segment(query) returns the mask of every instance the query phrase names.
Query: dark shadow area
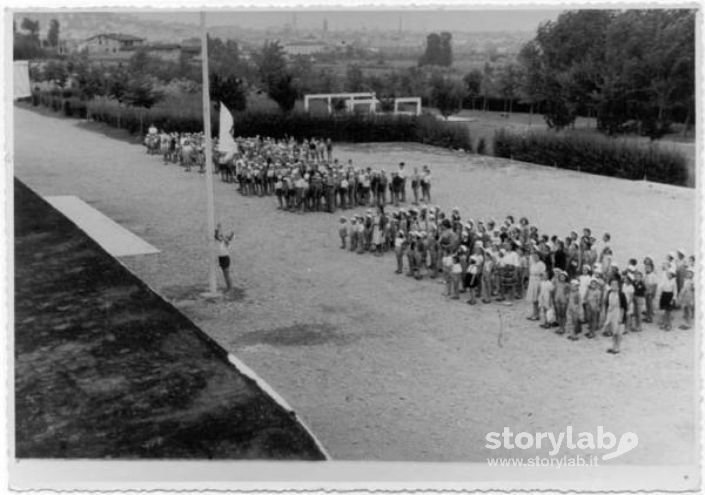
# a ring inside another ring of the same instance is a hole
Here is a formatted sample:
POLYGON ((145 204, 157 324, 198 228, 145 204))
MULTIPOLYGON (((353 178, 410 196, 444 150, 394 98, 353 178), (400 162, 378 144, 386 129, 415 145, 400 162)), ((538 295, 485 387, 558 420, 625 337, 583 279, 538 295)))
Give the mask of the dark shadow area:
POLYGON ((21 183, 15 179, 15 441, 17 458, 119 458, 324 459, 314 440, 288 412, 227 362, 227 353, 170 304, 162 299, 56 210, 21 183))

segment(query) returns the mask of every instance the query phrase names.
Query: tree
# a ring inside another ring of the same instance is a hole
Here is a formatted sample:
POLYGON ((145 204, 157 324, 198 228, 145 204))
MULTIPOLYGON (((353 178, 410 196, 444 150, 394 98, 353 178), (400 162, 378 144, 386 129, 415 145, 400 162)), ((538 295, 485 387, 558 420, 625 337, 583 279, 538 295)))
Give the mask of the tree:
POLYGON ((121 103, 124 101, 125 96, 128 86, 128 74, 123 68, 119 67, 109 75, 107 83, 107 95, 121 103))
POLYGON ((90 63, 86 58, 78 58, 71 65, 73 74, 78 85, 79 97, 84 100, 89 100, 97 96, 105 96, 107 92, 107 82, 106 78, 107 74, 99 66, 90 63))
POLYGON ((321 69, 315 74, 315 78, 311 87, 311 91, 317 93, 332 93, 339 92, 341 89, 339 80, 331 70, 327 69, 321 69))
MULTIPOLYGON (((43 55, 43 51, 40 45, 39 34, 39 22, 24 17, 21 24, 21 29, 27 33, 16 31, 13 34, 13 60, 28 60, 36 58, 41 58, 43 55)), ((13 22, 13 27, 16 27, 13 22)))
POLYGON ((294 107, 298 93, 293 83, 293 77, 289 74, 285 74, 280 77, 271 83, 268 89, 268 94, 279 106, 282 111, 286 113, 290 112, 294 107))
POLYGON ((535 105, 540 104, 545 98, 543 76, 543 70, 539 48, 535 41, 530 41, 523 46, 519 53, 517 58, 520 68, 520 72, 521 76, 518 89, 518 95, 522 103, 529 103, 530 109, 529 126, 531 122, 535 105))
POLYGON ((438 65, 449 67, 452 65, 453 58, 452 51, 452 36, 450 32, 441 32, 440 37, 440 51, 438 61, 438 65))
POLYGON ((21 26, 22 29, 28 32, 29 36, 39 41, 39 21, 33 21, 30 19, 25 17, 22 21, 21 26))
POLYGON ((451 115, 458 112, 460 110, 465 93, 464 86, 461 81, 439 73, 435 73, 431 78, 431 104, 436 107, 444 118, 446 119, 451 115))
POLYGON ((513 62, 501 68, 497 83, 499 93, 504 100, 504 112, 512 113, 513 105, 513 100, 517 97, 521 76, 519 66, 513 62))
POLYGON ((473 69, 468 73, 464 76, 463 80, 465 84, 465 89, 467 97, 470 98, 471 107, 474 111, 475 105, 475 100, 481 93, 483 76, 482 72, 478 69, 473 69))
POLYGON ((234 76, 223 76, 212 72, 210 76, 210 90, 213 101, 219 101, 226 105, 227 108, 232 111, 243 111, 246 107, 246 93, 244 81, 234 76))
POLYGON ((419 60, 418 66, 429 65, 442 65, 441 61, 443 57, 442 53, 441 38, 437 33, 430 33, 427 37, 425 52, 419 60))
POLYGON ((156 89, 151 79, 145 76, 134 77, 129 80, 123 96, 123 101, 128 105, 139 108, 140 124, 140 134, 143 134, 143 121, 144 113, 142 109, 149 109, 163 98, 163 93, 156 89))
POLYGON ((43 79, 54 83, 58 86, 63 88, 68 80, 69 72, 66 65, 63 62, 55 60, 48 61, 43 70, 43 79))
POLYGON ((293 109, 298 93, 295 86, 292 74, 288 71, 283 49, 276 40, 273 42, 267 41, 256 58, 259 71, 260 78, 268 94, 279 106, 282 111, 288 112, 293 109))
POLYGON ((256 55, 256 61, 258 68, 260 78, 267 88, 287 73, 287 66, 284 51, 278 41, 266 41, 260 53, 256 55))
POLYGON ((216 37, 215 38, 208 36, 208 42, 209 64, 212 71, 226 77, 236 77, 244 80, 250 77, 250 68, 246 61, 242 60, 240 56, 240 48, 237 42, 229 39, 224 41, 216 37))
POLYGON ((359 92, 363 91, 365 86, 363 73, 358 64, 352 64, 347 66, 346 72, 345 85, 345 90, 351 92, 359 92))
POLYGON ((495 71, 492 65, 486 62, 483 68, 482 74, 481 85, 481 94, 483 98, 483 105, 482 110, 487 112, 488 106, 488 98, 494 96, 496 87, 495 82, 495 71))
POLYGON ((47 40, 50 47, 57 48, 59 44, 59 32, 60 28, 59 21, 53 18, 50 22, 49 30, 47 36, 47 40))
POLYGON ((150 78, 143 76, 130 79, 126 87, 123 98, 123 102, 131 106, 144 108, 148 109, 161 100, 163 96, 162 92, 156 89, 150 78))
POLYGON ((313 88, 317 85, 316 77, 317 75, 310 56, 299 55, 292 58, 289 67, 289 72, 292 76, 294 85, 299 93, 299 94, 306 93, 315 92, 313 88))
POLYGON ((618 132, 625 122, 634 119, 638 121, 641 133, 655 140, 668 132, 675 114, 680 111, 683 119, 688 122, 692 115, 692 105, 694 93, 695 59, 695 15, 693 10, 655 10, 628 10, 615 17, 607 32, 605 60, 605 76, 598 98, 598 126, 609 133, 618 132))
POLYGON ((524 53, 540 72, 540 78, 535 78, 536 74, 531 72, 532 67, 527 68, 527 77, 534 82, 541 82, 538 91, 546 102, 544 117, 550 127, 559 129, 572 124, 581 108, 584 110, 593 104, 591 94, 599 89, 602 80, 603 62, 606 44, 606 32, 616 13, 609 10, 587 10, 567 11, 560 15, 556 21, 549 21, 539 26, 536 36, 524 53))

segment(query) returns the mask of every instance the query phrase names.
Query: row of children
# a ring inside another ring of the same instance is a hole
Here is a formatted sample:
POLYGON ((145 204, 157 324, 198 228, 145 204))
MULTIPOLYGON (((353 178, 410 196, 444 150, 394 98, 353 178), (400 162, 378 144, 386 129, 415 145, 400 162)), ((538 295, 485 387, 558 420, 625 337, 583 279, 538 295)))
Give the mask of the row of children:
MULTIPOLYGON (((572 326, 571 339, 576 339, 586 324, 588 329, 585 336, 592 338, 597 330, 607 325, 605 332, 621 340, 622 331, 641 329, 641 322, 650 322, 654 316, 656 300, 663 312, 661 326, 668 331, 671 327, 672 300, 681 302, 684 312, 684 328, 689 328, 692 318, 694 256, 687 259, 682 251, 669 254, 664 271, 656 275, 651 257, 645 260, 643 271, 636 269, 636 261, 631 259, 626 271, 622 273, 614 259, 610 235, 605 233, 599 246, 588 227, 583 230, 582 238, 574 231, 563 240, 539 234, 538 228, 522 217, 517 224, 510 214, 499 227, 495 221, 462 221, 458 207, 448 216, 437 207, 424 206, 420 208, 402 209, 387 214, 383 207, 340 220, 339 231, 342 246, 360 254, 371 252, 378 256, 387 251, 395 252, 398 273, 403 273, 406 259, 407 275, 417 278, 443 276, 448 298, 459 299, 459 293, 469 293, 468 304, 476 304, 478 296, 485 304, 494 300, 505 301, 525 297, 532 305, 531 320, 540 320, 543 327, 556 325, 560 334, 565 333, 568 321, 572 326), (614 321, 608 288, 613 280, 617 280, 619 291, 626 290, 627 300, 624 323, 619 332, 613 329, 614 321), (643 297, 639 278, 643 278, 648 290, 643 297), (671 284, 673 278, 673 297, 669 299, 667 289, 671 284), (587 296, 591 285, 594 290, 587 296)), ((619 352, 618 341, 612 349, 619 352)))
MULTIPOLYGON (((240 194, 250 196, 276 195, 279 209, 298 212, 317 211, 333 212, 337 209, 346 209, 362 206, 406 203, 408 181, 410 185, 414 204, 431 201, 431 172, 429 167, 415 168, 412 174, 407 174, 405 162, 401 162, 397 169, 388 174, 384 169, 374 170, 370 167, 354 167, 351 159, 344 165, 332 157, 333 145, 330 139, 305 139, 300 143, 292 138, 278 139, 257 136, 252 138, 239 137, 235 138, 236 147, 228 151, 219 150, 217 137, 213 142, 213 161, 224 182, 237 182, 240 194)), ((189 172, 193 166, 198 166, 200 172, 205 172, 205 159, 203 134, 173 133, 161 132, 155 128, 151 128, 144 141, 149 152, 154 142, 158 142, 165 163, 179 163, 189 172)))
MULTIPOLYGON (((205 173, 205 166, 206 162, 205 151, 205 142, 203 133, 183 133, 162 131, 151 125, 144 141, 148 154, 162 154, 164 165, 173 164, 178 164, 183 167, 186 172, 190 172, 192 168, 197 167, 200 173, 205 173)), ((219 154, 218 149, 218 139, 214 138, 212 143, 213 149, 213 160, 215 165, 219 154)))
POLYGON ((400 163, 398 169, 388 174, 384 169, 374 170, 370 167, 354 167, 351 159, 345 165, 328 153, 326 160, 320 155, 305 153, 306 147, 299 145, 294 139, 284 140, 257 137, 253 138, 237 138, 238 151, 229 156, 222 156, 220 162, 224 182, 237 181, 241 194, 262 196, 276 194, 279 208, 295 212, 322 211, 333 212, 337 209, 346 209, 361 206, 395 204, 406 201, 407 179, 411 184, 415 205, 420 201, 431 201, 431 170, 425 165, 420 173, 418 168, 407 178, 405 162, 400 163))
POLYGON ((554 269, 555 276, 553 280, 548 280, 545 264, 532 252, 530 259, 530 275, 527 298, 532 304, 532 313, 527 319, 541 322, 542 329, 557 326, 556 334, 564 334, 569 325, 571 340, 577 340, 584 327, 588 338, 593 338, 600 329, 603 335, 613 337, 613 346, 607 351, 619 354, 622 336, 630 332, 641 332, 644 324, 653 322, 657 310, 661 311, 658 328, 669 332, 672 328, 672 311, 680 307, 683 311, 683 323, 679 328, 686 330, 691 328, 694 315, 694 287, 695 259, 693 255, 686 261, 684 253, 677 254, 670 252, 657 273, 653 257, 645 257, 640 268, 636 259, 630 259, 626 269, 621 271, 614 262, 604 273, 598 263, 593 267, 583 266, 581 276, 571 279, 566 272, 558 268, 554 269))

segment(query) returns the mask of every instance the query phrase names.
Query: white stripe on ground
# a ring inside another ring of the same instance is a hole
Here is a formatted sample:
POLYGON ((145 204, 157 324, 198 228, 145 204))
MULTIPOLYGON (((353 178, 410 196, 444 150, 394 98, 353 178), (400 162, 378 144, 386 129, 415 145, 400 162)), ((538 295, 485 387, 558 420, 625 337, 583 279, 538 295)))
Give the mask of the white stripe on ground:
POLYGON ((332 460, 329 454, 318 439, 311 430, 295 412, 282 396, 280 396, 269 384, 256 374, 253 370, 232 354, 228 352, 228 359, 233 366, 241 373, 251 379, 280 406, 288 412, 294 414, 299 423, 308 433, 324 456, 326 460, 332 460))
POLYGON ((50 196, 43 198, 75 224, 110 254, 115 257, 158 253, 159 250, 136 235, 120 225, 76 196, 50 196))

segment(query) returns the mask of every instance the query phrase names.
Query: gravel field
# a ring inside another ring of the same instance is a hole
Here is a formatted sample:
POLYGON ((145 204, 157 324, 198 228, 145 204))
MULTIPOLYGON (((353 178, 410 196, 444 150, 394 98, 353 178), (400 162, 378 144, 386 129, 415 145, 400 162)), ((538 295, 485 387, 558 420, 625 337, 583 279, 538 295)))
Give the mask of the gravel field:
MULTIPOLYGON (((337 229, 338 216, 324 213, 299 215, 275 210, 276 199, 240 197, 231 185, 215 182, 217 220, 236 232, 232 253, 235 292, 217 305, 197 299, 206 285, 208 265, 205 249, 205 191, 203 177, 147 155, 143 147, 106 136, 102 127, 92 123, 45 116, 18 106, 15 110, 15 175, 42 195, 75 194, 161 250, 161 254, 121 259, 131 270, 178 306, 216 340, 255 370, 294 407, 336 460, 484 461, 488 455, 502 455, 485 448, 485 434, 507 426, 516 431, 562 431, 569 424, 577 431, 595 431, 598 425, 617 434, 629 431, 639 434, 639 448, 612 462, 647 464, 680 464, 696 462, 696 331, 663 333, 654 326, 625 338, 622 355, 606 354, 607 339, 569 341, 526 321, 527 304, 470 306, 443 298, 440 283, 394 275, 394 257, 361 256, 340 250, 337 229)), ((590 226, 597 235, 610 231, 618 262, 650 254, 658 257, 681 246, 689 253, 695 250, 696 190, 642 182, 632 182, 413 145, 389 144, 337 145, 333 154, 340 159, 393 169, 400 160, 412 167, 428 164, 433 168, 433 201, 449 211, 454 205, 473 217, 527 216, 544 231, 564 236, 572 229, 590 226)))

